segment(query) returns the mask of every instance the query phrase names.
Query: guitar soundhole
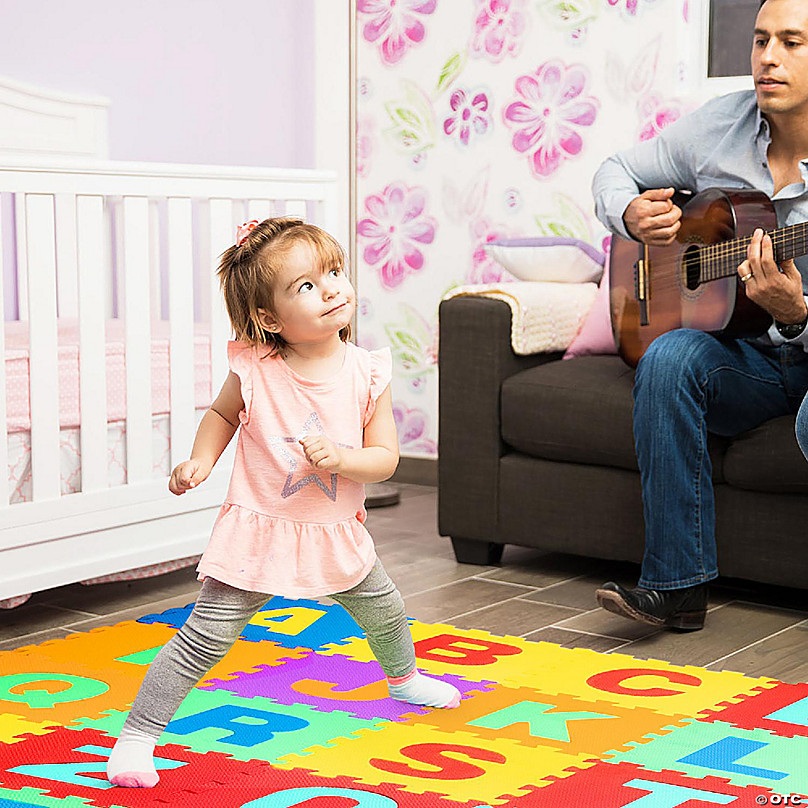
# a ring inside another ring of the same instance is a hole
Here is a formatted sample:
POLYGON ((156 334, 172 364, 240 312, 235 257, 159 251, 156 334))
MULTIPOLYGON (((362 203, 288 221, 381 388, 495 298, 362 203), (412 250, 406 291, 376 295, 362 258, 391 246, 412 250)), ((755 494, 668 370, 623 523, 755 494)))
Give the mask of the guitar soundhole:
POLYGON ((684 279, 685 287, 692 292, 700 286, 701 278, 701 251, 698 245, 693 244, 686 249, 683 255, 682 265, 684 272, 684 279))

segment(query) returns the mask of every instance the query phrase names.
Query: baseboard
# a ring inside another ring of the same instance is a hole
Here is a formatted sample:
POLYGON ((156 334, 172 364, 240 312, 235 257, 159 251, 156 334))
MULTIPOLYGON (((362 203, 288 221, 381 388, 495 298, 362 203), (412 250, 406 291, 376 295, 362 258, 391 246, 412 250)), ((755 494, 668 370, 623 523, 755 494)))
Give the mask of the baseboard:
POLYGON ((390 480, 393 482, 417 484, 437 487, 438 475, 437 458, 414 458, 400 457, 398 468, 390 480))

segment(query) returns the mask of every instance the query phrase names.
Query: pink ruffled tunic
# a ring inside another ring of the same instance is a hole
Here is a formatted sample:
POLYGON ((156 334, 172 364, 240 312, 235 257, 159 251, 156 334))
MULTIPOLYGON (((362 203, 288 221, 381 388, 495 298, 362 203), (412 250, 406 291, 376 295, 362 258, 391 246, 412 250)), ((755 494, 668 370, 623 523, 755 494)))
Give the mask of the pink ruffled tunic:
POLYGON ((245 408, 240 414, 241 426, 229 490, 197 569, 200 581, 208 576, 240 589, 294 597, 314 597, 348 590, 366 577, 377 558, 371 536, 365 528, 364 486, 338 475, 315 469, 306 459, 298 439, 308 435, 324 434, 341 447, 362 448, 363 430, 373 414, 378 397, 390 383, 393 365, 389 349, 370 352, 347 342, 342 368, 327 380, 309 380, 295 373, 280 357, 265 357, 265 352, 233 340, 227 345, 230 368, 240 379, 245 408))

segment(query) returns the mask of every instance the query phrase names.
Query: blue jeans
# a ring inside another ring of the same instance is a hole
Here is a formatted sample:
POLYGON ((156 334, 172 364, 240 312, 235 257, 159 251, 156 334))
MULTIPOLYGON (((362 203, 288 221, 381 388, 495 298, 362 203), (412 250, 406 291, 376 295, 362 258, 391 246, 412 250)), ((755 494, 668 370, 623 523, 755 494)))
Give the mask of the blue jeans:
POLYGON ((718 576, 715 536, 715 514, 711 462, 707 449, 707 431, 723 436, 733 436, 751 429, 771 418, 800 410, 797 423, 798 441, 808 457, 808 404, 800 407, 808 387, 808 355, 798 346, 764 347, 745 340, 722 339, 700 331, 680 329, 659 336, 649 347, 638 365, 634 389, 634 439, 641 476, 645 523, 645 549, 639 586, 654 589, 676 589, 703 583, 718 576))

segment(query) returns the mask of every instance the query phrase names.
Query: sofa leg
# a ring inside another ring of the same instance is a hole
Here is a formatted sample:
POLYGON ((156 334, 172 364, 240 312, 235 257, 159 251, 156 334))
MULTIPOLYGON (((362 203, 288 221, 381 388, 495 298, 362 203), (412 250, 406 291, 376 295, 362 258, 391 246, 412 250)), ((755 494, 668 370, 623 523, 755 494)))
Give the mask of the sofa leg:
POLYGON ((494 565, 500 561, 503 552, 504 544, 474 540, 457 537, 450 537, 457 562, 461 563, 483 565, 494 565))

